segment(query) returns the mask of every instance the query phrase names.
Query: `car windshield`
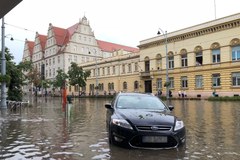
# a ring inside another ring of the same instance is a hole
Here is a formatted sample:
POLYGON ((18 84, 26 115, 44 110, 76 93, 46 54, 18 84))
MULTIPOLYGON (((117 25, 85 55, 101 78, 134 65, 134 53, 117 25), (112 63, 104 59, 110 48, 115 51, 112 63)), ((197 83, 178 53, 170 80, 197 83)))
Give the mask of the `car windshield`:
POLYGON ((166 107, 157 97, 145 95, 121 95, 118 99, 117 104, 117 108, 122 109, 148 109, 161 110, 165 110, 166 108, 166 107))

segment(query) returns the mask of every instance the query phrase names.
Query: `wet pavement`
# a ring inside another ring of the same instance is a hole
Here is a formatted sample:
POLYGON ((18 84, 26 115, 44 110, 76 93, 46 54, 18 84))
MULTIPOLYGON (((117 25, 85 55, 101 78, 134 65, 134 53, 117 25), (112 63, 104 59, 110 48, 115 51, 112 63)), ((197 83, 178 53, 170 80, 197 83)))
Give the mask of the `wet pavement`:
POLYGON ((240 159, 240 102, 212 102, 201 100, 174 100, 169 103, 175 107, 173 113, 184 120, 187 131, 187 137, 186 146, 174 149, 166 150, 150 150, 126 149, 108 144, 108 137, 106 129, 106 111, 104 104, 111 99, 75 99, 68 113, 63 112, 62 106, 60 98, 44 97, 32 102, 31 106, 27 107, 10 112, 1 111, 0 120, 0 159, 17 160, 31 159, 38 160, 45 159, 54 160, 58 160, 62 159, 67 160, 86 160, 90 159, 97 160, 139 160, 178 159, 227 159, 236 160, 240 159))

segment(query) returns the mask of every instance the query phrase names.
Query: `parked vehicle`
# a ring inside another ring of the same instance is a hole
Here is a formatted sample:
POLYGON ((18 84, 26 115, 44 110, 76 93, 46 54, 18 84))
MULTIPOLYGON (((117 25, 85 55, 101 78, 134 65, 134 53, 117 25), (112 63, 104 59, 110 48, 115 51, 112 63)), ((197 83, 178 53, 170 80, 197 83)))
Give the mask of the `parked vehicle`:
POLYGON ((171 114, 171 110, 175 107, 168 106, 157 97, 153 95, 149 94, 137 93, 118 93, 115 97, 111 103, 104 104, 107 109, 107 117, 106 117, 109 142, 118 145, 126 147, 134 148, 153 149, 171 148, 175 148, 185 143, 185 127, 183 121, 171 114))

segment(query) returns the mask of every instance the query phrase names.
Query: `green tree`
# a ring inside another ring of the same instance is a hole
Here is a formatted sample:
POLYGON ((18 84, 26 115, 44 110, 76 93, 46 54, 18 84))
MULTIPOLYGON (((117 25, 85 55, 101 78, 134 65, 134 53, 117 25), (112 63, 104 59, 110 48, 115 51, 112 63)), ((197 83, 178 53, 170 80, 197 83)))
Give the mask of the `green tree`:
POLYGON ((23 95, 22 89, 24 78, 25 78, 22 72, 22 68, 23 69, 20 65, 16 65, 15 61, 14 63, 13 60, 14 58, 10 52, 8 48, 5 49, 6 67, 6 76, 4 76, 8 78, 0 78, 1 79, 5 81, 7 85, 8 90, 7 95, 7 99, 9 100, 18 101, 22 101, 23 95))
POLYGON ((58 69, 60 70, 57 70, 57 74, 56 78, 52 83, 54 88, 58 88, 62 89, 65 83, 68 78, 68 75, 65 73, 64 73, 62 69, 58 69))
POLYGON ((78 85, 79 87, 83 87, 86 86, 86 81, 88 76, 89 78, 90 74, 90 71, 85 71, 81 68, 83 67, 78 66, 76 63, 72 62, 71 65, 71 67, 69 71, 68 70, 69 80, 69 84, 73 86, 78 85))

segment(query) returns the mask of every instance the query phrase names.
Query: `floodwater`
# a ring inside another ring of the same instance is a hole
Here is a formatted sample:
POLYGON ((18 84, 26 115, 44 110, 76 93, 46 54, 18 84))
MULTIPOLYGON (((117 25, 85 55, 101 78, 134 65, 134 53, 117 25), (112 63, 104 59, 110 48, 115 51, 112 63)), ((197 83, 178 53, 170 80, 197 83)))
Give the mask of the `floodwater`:
POLYGON ((187 131, 187 137, 186 146, 175 149, 163 150, 150 150, 126 149, 111 145, 109 145, 105 122, 106 118, 106 111, 104 104, 111 99, 74 99, 71 110, 66 114, 63 112, 60 98, 44 98, 44 97, 32 102, 34 103, 30 106, 12 112, 8 111, 7 113, 1 111, 0 120, 0 159, 15 160, 33 159, 36 160, 46 159, 53 160, 137 160, 156 160, 161 159, 166 160, 181 159, 186 160, 199 159, 236 160, 240 159, 240 107, 239 102, 212 102, 201 100, 174 100, 169 103, 175 107, 173 113, 184 120, 187 131))

